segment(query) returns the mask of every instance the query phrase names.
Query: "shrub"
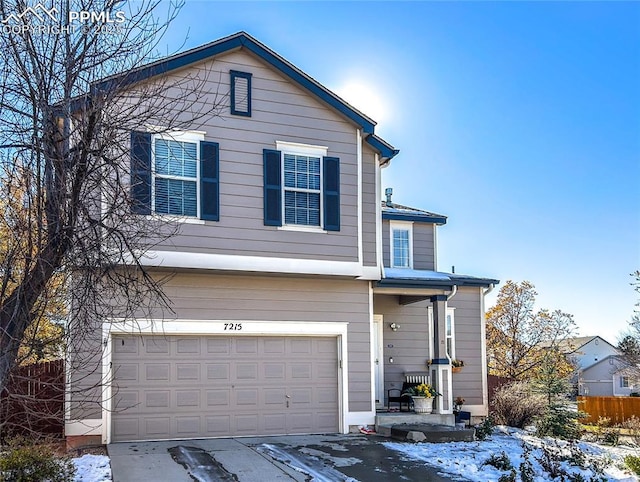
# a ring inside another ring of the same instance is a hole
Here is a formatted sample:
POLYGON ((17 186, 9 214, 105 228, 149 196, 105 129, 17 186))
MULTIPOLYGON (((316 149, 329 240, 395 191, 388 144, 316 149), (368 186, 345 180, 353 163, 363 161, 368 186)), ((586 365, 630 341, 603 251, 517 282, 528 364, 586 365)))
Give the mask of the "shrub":
POLYGON ((640 418, 636 417, 637 416, 633 416, 628 419, 622 424, 623 428, 628 431, 628 435, 636 446, 640 445, 640 418))
POLYGON ((488 438, 492 434, 495 425, 491 417, 488 417, 475 427, 475 437, 479 440, 484 440, 488 438))
POLYGON ((21 443, 14 443, 7 447, 5 451, 0 454, 0 482, 33 482, 37 481, 60 482, 70 482, 74 481, 75 467, 69 459, 58 459, 47 446, 21 443))
POLYGON ((495 393, 492 403, 492 414, 496 423, 506 425, 513 427, 522 428, 532 423, 534 419, 542 415, 545 409, 545 399, 542 395, 533 393, 528 382, 516 381, 499 388, 495 393))
POLYGON ((614 428, 610 418, 606 417, 599 417, 599 418, 596 424, 596 430, 595 434, 598 441, 605 444, 610 445, 617 445, 619 441, 619 430, 615 426, 614 428))
POLYGON ((493 454, 486 460, 481 465, 488 465, 492 466, 501 471, 505 471, 513 469, 513 467, 509 459, 507 454, 503 451, 500 455, 493 454))
POLYGON ((554 403, 547 407, 541 416, 536 419, 536 434, 541 437, 548 436, 569 440, 575 440, 581 438, 583 429, 579 422, 581 415, 579 412, 575 411, 563 404, 554 403))
POLYGON ((624 459, 625 464, 631 471, 637 475, 640 475, 640 456, 631 455, 627 455, 624 459))

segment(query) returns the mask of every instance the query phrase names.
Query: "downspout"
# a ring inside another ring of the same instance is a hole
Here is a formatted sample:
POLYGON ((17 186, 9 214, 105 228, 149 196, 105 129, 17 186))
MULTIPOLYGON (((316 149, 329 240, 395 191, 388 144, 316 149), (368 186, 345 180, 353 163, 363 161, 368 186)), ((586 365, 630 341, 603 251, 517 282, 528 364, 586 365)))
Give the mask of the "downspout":
POLYGON ((495 286, 493 283, 491 284, 490 284, 488 288, 484 291, 483 292, 483 296, 485 296, 492 292, 494 290, 495 286))
POLYGON ((451 292, 447 297, 447 303, 456 295, 457 291, 457 285, 453 285, 453 288, 451 292))

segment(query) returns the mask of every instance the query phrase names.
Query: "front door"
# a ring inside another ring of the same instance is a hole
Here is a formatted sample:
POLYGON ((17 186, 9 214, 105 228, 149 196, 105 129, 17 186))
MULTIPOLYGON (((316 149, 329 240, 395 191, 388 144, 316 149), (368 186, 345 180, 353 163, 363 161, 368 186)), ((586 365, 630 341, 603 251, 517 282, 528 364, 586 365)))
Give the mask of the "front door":
POLYGON ((375 385, 375 392, 376 408, 380 408, 384 407, 384 380, 383 335, 383 315, 374 315, 373 340, 374 369, 375 385))

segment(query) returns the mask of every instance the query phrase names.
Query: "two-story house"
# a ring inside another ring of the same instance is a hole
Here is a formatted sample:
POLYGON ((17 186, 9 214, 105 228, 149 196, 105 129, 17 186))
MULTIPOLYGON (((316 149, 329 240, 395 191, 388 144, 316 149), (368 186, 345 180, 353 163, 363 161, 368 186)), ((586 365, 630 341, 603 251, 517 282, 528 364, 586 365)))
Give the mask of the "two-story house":
POLYGON ((149 251, 144 259, 150 274, 172 275, 163 286, 174 313, 144 313, 136 321, 100 320, 93 338, 82 348, 99 352, 97 367, 84 367, 86 373, 69 373, 66 431, 68 437, 93 437, 104 442, 251 435, 346 432, 359 425, 375 423, 376 409, 386 406, 385 390, 402 384, 406 372, 426 372, 442 394, 437 403, 438 413, 451 414, 453 396, 463 396, 474 415, 487 414, 487 400, 483 296, 496 280, 437 272, 437 229, 447 221, 444 216, 395 204, 389 199, 381 204, 381 172, 399 152, 376 134, 373 121, 248 34, 242 32, 164 60, 161 68, 141 69, 136 78, 150 83, 160 76, 165 83, 198 69, 206 70, 211 83, 202 86, 202 102, 213 92, 228 92, 222 112, 194 130, 159 134, 143 126, 131 134, 131 179, 134 208, 140 216, 178 216, 180 231, 149 251), (464 359, 464 372, 451 375, 451 358, 464 359), (86 392, 93 390, 94 403, 86 403, 86 392))

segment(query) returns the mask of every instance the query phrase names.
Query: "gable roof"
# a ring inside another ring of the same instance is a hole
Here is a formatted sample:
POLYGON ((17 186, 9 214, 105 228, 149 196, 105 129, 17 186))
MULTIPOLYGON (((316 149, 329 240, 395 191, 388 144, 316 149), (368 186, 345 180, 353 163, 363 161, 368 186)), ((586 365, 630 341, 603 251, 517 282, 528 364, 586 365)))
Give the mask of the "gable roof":
POLYGON ((363 131, 367 143, 381 153, 383 163, 387 162, 400 152, 390 144, 375 134, 375 122, 288 61, 247 33, 242 31, 229 36, 143 66, 123 74, 117 74, 106 78, 94 85, 93 91, 108 90, 115 83, 126 86, 159 75, 166 74, 170 72, 239 48, 245 48, 327 104, 358 125, 363 131))
POLYGON ((446 224, 447 218, 446 216, 423 210, 416 208, 406 206, 395 203, 391 203, 383 200, 382 203, 382 219, 411 221, 433 223, 440 225, 446 224))
POLYGON ((585 336, 581 337, 574 337, 565 339, 563 342, 565 344, 564 347, 571 348, 575 351, 579 349, 594 340, 599 339, 613 348, 616 349, 616 347, 610 343, 599 336, 585 336))

